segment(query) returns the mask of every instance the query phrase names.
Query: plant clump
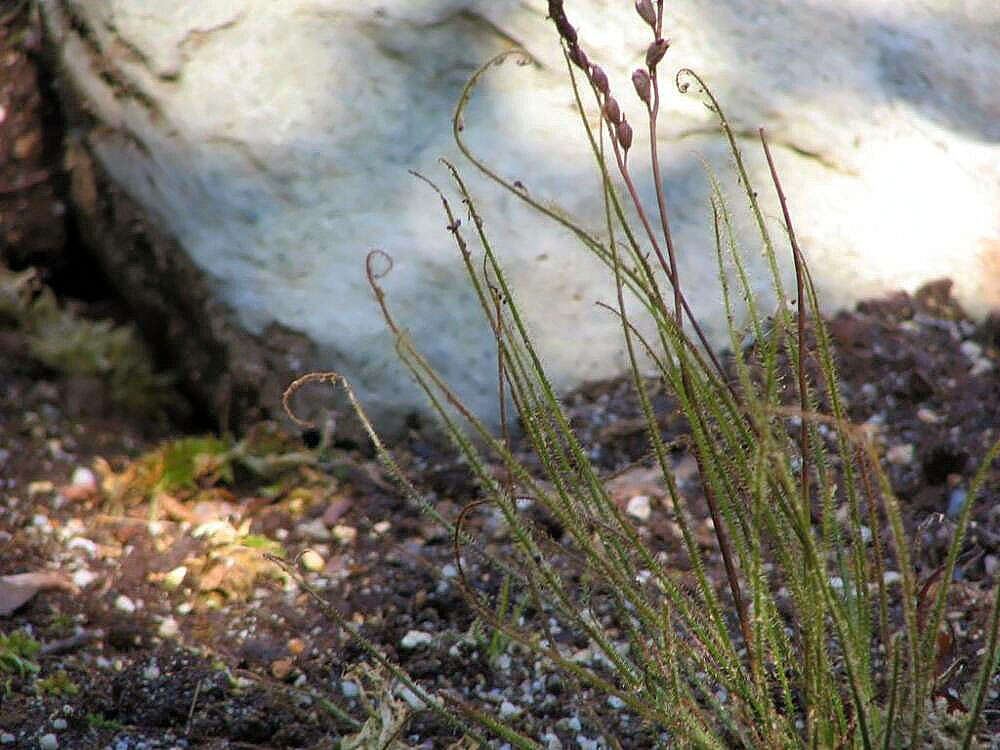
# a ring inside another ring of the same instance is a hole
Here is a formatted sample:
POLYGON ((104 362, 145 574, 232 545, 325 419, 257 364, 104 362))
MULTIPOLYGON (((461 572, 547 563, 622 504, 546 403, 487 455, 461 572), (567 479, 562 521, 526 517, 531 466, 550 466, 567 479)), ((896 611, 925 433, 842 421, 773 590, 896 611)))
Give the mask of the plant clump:
MULTIPOLYGON (((507 52, 483 66, 465 87, 452 124, 461 151, 480 172, 570 231, 605 264, 614 282, 614 300, 602 306, 619 321, 652 451, 648 459, 667 485, 663 509, 676 524, 691 566, 685 575, 664 566, 659 549, 617 502, 575 433, 543 366, 475 201, 456 167, 446 162, 483 255, 477 258, 450 201, 429 179, 416 175, 434 189, 496 345, 501 424, 499 435, 469 411, 418 350, 392 312, 380 282, 393 261, 377 249, 368 256, 367 275, 402 360, 428 397, 445 430, 478 482, 480 496, 446 519, 406 477, 371 425, 348 383, 336 373, 312 373, 291 384, 285 399, 305 382, 326 381, 344 387, 383 461, 413 501, 452 534, 458 581, 479 621, 496 633, 488 649, 508 642, 530 653, 575 691, 615 702, 646 726, 651 744, 708 747, 917 748, 931 742, 966 748, 978 744, 984 699, 996 666, 1000 599, 995 599, 978 671, 959 681, 945 658, 944 609, 973 506, 1000 448, 1000 440, 989 449, 971 482, 943 565, 919 578, 897 500, 870 435, 849 422, 839 387, 834 353, 766 135, 759 132, 794 269, 794 292, 783 286, 776 245, 735 136, 714 94, 696 72, 685 68, 666 80, 661 71, 668 52, 662 0, 636 0, 635 11, 651 31, 643 66, 632 72, 632 89, 645 110, 654 199, 649 206, 642 199, 627 158, 639 145, 605 71, 588 56, 561 0, 549 0, 548 11, 565 53, 570 79, 597 168, 604 212, 602 233, 590 232, 550 204, 536 200, 470 150, 463 138, 462 116, 479 80, 492 65, 524 51, 507 52), (767 316, 754 295, 726 196, 712 176, 712 234, 730 343, 725 364, 710 346, 688 304, 671 232, 656 136, 661 100, 668 84, 703 97, 729 146, 779 306, 767 316), (710 521, 711 549, 702 544, 691 501, 675 480, 673 453, 680 448, 692 455, 710 521), (660 385, 670 392, 688 431, 680 442, 664 439, 643 370, 652 361, 660 385), (467 531, 469 517, 489 506, 502 516, 514 541, 504 554, 467 531), (601 658, 581 662, 566 644, 549 637, 553 622, 601 658), (513 446, 512 412, 533 453, 533 468, 520 459, 513 446), (563 533, 556 540, 524 510, 527 503, 542 510, 563 533), (470 573, 473 562, 504 582, 499 590, 482 588, 470 573), (643 334, 627 299, 653 322, 654 335, 643 334), (597 110, 596 126, 585 114, 597 110)), ((475 743, 494 735, 518 748, 543 747, 508 716, 495 715, 453 694, 436 695, 411 678, 319 596, 324 610, 377 662, 424 704, 475 743)), ((603 738, 612 748, 618 741, 607 728, 603 738)))

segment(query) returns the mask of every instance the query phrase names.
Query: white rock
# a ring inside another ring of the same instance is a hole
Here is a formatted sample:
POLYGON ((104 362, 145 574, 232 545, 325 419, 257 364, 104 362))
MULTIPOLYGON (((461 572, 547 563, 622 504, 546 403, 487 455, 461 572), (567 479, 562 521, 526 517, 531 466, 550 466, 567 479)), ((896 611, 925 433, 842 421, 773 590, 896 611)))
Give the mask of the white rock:
POLYGON ((137 608, 135 603, 132 599, 122 593, 115 600, 114 604, 115 608, 122 612, 129 613, 135 612, 137 608))
POLYGON ((86 568, 81 568, 73 573, 72 576, 73 583, 80 588, 85 588, 95 581, 99 577, 96 573, 86 568))
POLYGON ((645 495, 638 495, 629 499, 626 509, 628 514, 640 521, 647 521, 651 514, 650 498, 645 495))
POLYGON ((61 731, 66 729, 68 725, 66 720, 63 718, 57 718, 52 721, 52 727, 58 731, 61 731))
POLYGON ((188 571, 187 567, 182 565, 170 570, 164 577, 162 584, 168 590, 174 590, 178 588, 186 577, 188 571))
POLYGON ((48 733, 39 738, 39 746, 40 750, 57 750, 59 744, 57 736, 52 733, 48 733))
POLYGON ((8 732, 4 732, 0 734, 0 744, 6 745, 13 744, 16 740, 16 736, 8 732))
POLYGON ((400 647, 406 650, 412 650, 430 644, 433 640, 433 636, 426 632, 415 630, 409 630, 400 641, 400 647))
POLYGON ((297 528, 300 535, 304 538, 310 541, 323 542, 331 540, 331 534, 330 530, 320 517, 309 521, 298 524, 297 528))
POLYGON ((886 460, 890 463, 896 465, 908 465, 912 463, 914 458, 914 446, 908 443, 892 446, 886 453, 886 460))
POLYGON ((501 704, 499 710, 499 715, 502 720, 506 720, 520 715, 524 710, 509 701, 505 700, 501 704))
POLYGON ((151 662, 143 671, 143 677, 148 681, 152 681, 157 679, 161 676, 161 671, 157 664, 151 662))
POLYGON ((77 549, 84 551, 88 556, 92 558, 96 557, 98 550, 97 544, 93 541, 84 537, 74 537, 68 541, 67 546, 68 550, 77 549))
POLYGON ((339 524, 333 527, 332 532, 332 536, 340 542, 346 544, 353 543, 357 537, 357 530, 355 527, 339 524))
POLYGON ((316 572, 323 569, 325 562, 322 556, 312 549, 307 549, 301 555, 300 560, 303 567, 307 570, 312 572, 316 572))
POLYGON ((77 487, 84 488, 91 488, 96 490, 97 485, 96 478, 92 470, 86 467, 80 466, 75 469, 71 478, 71 484, 77 487))
MULTIPOLYGON (((479 414, 496 415, 494 339, 483 323, 434 193, 405 173, 411 167, 447 184, 438 157, 452 158, 463 169, 554 383, 561 389, 623 370, 621 332, 616 316, 596 313, 594 301, 615 301, 608 273, 570 234, 479 177, 453 144, 449 116, 472 69, 515 42, 531 51, 539 64, 491 69, 467 110, 464 132, 474 150, 536 197, 555 200, 591 228, 602 227, 600 196, 545 0, 382 0, 377 4, 345 0, 189 0, 181 5, 135 1, 44 0, 39 4, 69 80, 97 123, 82 141, 107 172, 169 231, 244 329, 261 336, 272 322, 302 333, 316 344, 317 358, 347 375, 375 418, 401 417, 422 402, 397 358, 361 271, 367 248, 381 247, 395 258, 395 270, 381 281, 401 324, 479 414)), ((692 305, 713 340, 722 343, 724 319, 718 300, 706 180, 699 158, 704 157, 722 176, 735 208, 742 206, 713 117, 694 93, 681 95, 669 84, 677 67, 700 71, 730 115, 767 216, 779 214, 755 133, 766 127, 813 276, 828 310, 899 287, 911 290, 926 280, 950 275, 958 300, 977 317, 1000 302, 1000 248, 996 212, 1000 199, 1000 7, 996 0, 858 0, 746 4, 745 0, 673 0, 667 7, 666 33, 674 41, 663 64, 661 152, 680 269, 692 305)), ((580 0, 566 6, 588 55, 603 66, 637 137, 631 162, 638 186, 650 197, 639 106, 628 78, 649 41, 648 31, 626 3, 580 0)), ((736 217, 754 285, 765 288, 768 275, 748 219, 736 217)))
POLYGON ((179 622, 172 616, 168 616, 163 619, 158 629, 158 632, 161 637, 168 638, 174 638, 179 632, 179 622))
POLYGON ((344 697, 349 699, 358 697, 360 693, 360 688, 356 682, 348 680, 345 680, 340 682, 341 691, 344 697))

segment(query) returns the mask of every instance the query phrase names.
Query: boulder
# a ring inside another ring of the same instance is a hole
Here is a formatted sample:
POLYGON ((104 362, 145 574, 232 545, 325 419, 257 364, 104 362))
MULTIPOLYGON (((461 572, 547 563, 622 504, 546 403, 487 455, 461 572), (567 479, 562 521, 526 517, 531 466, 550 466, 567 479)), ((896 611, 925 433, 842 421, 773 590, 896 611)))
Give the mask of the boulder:
MULTIPOLYGON (((439 158, 453 159, 464 174, 558 388, 618 374, 624 366, 619 323, 594 303, 614 300, 608 273, 567 232, 480 176, 454 145, 450 119, 463 86, 480 64, 507 48, 524 47, 534 62, 490 69, 467 109, 463 131, 472 148, 500 172, 599 231, 603 215, 596 176, 545 0, 282 0, 178 0, 40 0, 74 123, 74 183, 102 263, 176 356, 187 378, 236 423, 274 411, 283 382, 312 367, 345 373, 379 424, 391 433, 427 409, 401 365, 364 275, 364 258, 374 246, 393 256, 394 268, 382 281, 392 308, 422 350, 478 414, 496 417, 494 342, 480 314, 434 192, 407 173, 411 168, 448 187, 439 158)), ((802 246, 829 311, 896 288, 912 290, 929 279, 950 275, 958 300, 977 317, 1000 304, 1000 5, 993 0, 813 0, 670 0, 666 28, 673 43, 660 70, 693 67, 708 82, 730 118, 779 239, 778 207, 755 136, 758 126, 768 131, 802 246)), ((705 166, 722 176, 733 209, 743 206, 714 117, 695 93, 680 94, 665 75, 659 146, 683 283, 712 340, 724 342, 705 166)), ((644 196, 651 193, 641 109, 629 80, 651 38, 629 3, 566 0, 565 9, 589 57, 602 65, 637 134, 631 161, 644 196)), ((768 275, 750 221, 737 219, 755 283, 766 293, 768 275)))

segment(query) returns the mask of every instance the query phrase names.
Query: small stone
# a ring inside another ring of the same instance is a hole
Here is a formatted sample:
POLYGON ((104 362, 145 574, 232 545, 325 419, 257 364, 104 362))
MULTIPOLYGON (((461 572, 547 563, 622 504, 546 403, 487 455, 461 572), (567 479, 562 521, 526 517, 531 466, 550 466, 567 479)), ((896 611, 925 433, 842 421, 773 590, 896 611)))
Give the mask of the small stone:
POLYGON ((168 638, 174 638, 179 632, 179 625, 176 619, 171 616, 167 616, 161 623, 158 629, 158 632, 161 637, 168 638))
POLYGON ((150 663, 143 671, 143 677, 148 681, 152 681, 158 679, 161 675, 161 671, 156 663, 150 663))
POLYGON ((294 662, 290 659, 279 659, 272 662, 270 669, 272 676, 279 681, 285 681, 292 672, 294 668, 294 662))
POLYGON ((163 587, 169 591, 176 590, 181 584, 185 578, 188 571, 187 567, 182 565, 174 568, 165 575, 162 583, 163 587))
POLYGON ((39 746, 40 750, 57 750, 59 744, 57 736, 53 733, 48 733, 39 738, 39 746))
POLYGON ((948 518, 954 520, 960 515, 966 503, 967 497, 967 491, 961 487, 955 487, 949 494, 949 499, 946 513, 948 518))
POLYGON ((377 535, 381 535, 387 532, 391 527, 391 523, 387 521, 380 521, 373 525, 372 529, 377 535))
POLYGON ((126 595, 122 594, 117 597, 114 604, 115 608, 126 613, 134 613, 137 608, 135 603, 126 595))
POLYGON ((71 519, 60 531, 60 537, 67 540, 67 548, 72 550, 77 548, 83 550, 89 557, 93 558, 97 556, 99 551, 98 545, 91 539, 79 535, 79 531, 75 527, 79 524, 83 524, 77 519, 71 519))
POLYGON ((360 689, 357 683, 349 680, 345 680, 340 683, 341 692, 343 696, 348 699, 357 698, 360 693, 360 689))
POLYGON ((942 421, 942 417, 927 407, 921 407, 917 409, 916 415, 918 420, 926 424, 937 424, 942 421))
POLYGON ((509 701, 505 700, 500 704, 499 715, 502 720, 506 720, 517 716, 521 714, 523 710, 509 701))
POLYGON ((316 518, 309 521, 299 524, 297 528, 300 535, 305 539, 309 541, 320 542, 325 542, 331 540, 331 533, 329 529, 321 518, 316 518))
POLYGON ((52 721, 52 726, 54 730, 61 731, 67 729, 67 721, 63 718, 57 718, 52 721))
POLYGON ((977 359, 982 353, 982 346, 975 341, 967 340, 962 342, 959 348, 963 355, 967 357, 968 359, 973 360, 977 359))
POLYGON ((357 537, 357 529, 354 527, 338 524, 332 528, 333 537, 343 544, 353 543, 357 537))
POLYGON ((983 561, 985 573, 989 576, 994 577, 1000 567, 1000 558, 996 555, 990 554, 985 556, 983 561))
POLYGON ((433 641, 433 637, 428 633, 416 630, 409 630, 400 642, 400 647, 406 650, 412 650, 429 644, 433 641))
POLYGON ((600 746, 598 742, 583 735, 577 735, 576 740, 580 749, 581 750, 600 750, 600 746))
POLYGON ((451 563, 447 563, 442 567, 441 572, 442 577, 446 579, 458 577, 458 570, 456 566, 451 563))
POLYGON ((96 573, 86 568, 81 568, 73 573, 72 578, 74 584, 81 589, 85 588, 95 581, 98 577, 96 573))
POLYGON ((650 498, 645 495, 637 495, 628 500, 626 511, 627 513, 638 520, 644 522, 648 520, 651 514, 650 498))
POLYGON ((885 585, 890 585, 901 581, 903 576, 897 571, 886 571, 883 576, 883 581, 885 585))
POLYGON ((311 549, 306 549, 300 557, 300 563, 305 569, 311 572, 316 572, 322 570, 325 564, 323 557, 318 553, 311 549))
POLYGON ((306 643, 301 638, 293 637, 288 641, 287 646, 290 653, 297 656, 303 653, 306 648, 306 643))
POLYGON ((622 699, 617 696, 612 695, 607 698, 607 702, 610 707, 615 710, 620 710, 625 707, 625 703, 622 699))
POLYGON ((989 359, 985 357, 977 357, 973 362, 973 364, 969 371, 969 375, 972 377, 976 377, 988 373, 994 369, 994 363, 989 359))
POLYGON ((7 732, 3 732, 0 736, 0 744, 7 745, 12 744, 16 741, 16 737, 12 734, 7 732))
POLYGON ((914 445, 907 443, 894 446, 889 449, 886 454, 886 460, 890 463, 896 465, 907 465, 912 464, 914 457, 914 445))

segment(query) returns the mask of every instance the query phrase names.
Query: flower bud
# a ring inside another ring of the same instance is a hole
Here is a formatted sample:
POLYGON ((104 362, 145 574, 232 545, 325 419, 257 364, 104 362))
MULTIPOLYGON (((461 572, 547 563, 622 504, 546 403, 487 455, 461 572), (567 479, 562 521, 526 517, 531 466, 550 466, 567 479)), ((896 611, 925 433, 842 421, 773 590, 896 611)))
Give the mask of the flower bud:
POLYGON ((606 75, 601 67, 595 64, 591 66, 590 73, 590 80, 600 93, 606 96, 609 95, 609 83, 606 75))
POLYGON ((656 23, 656 12, 653 6, 652 0, 636 0, 635 4, 635 8, 639 16, 651 27, 655 29, 656 23))
POLYGON ((621 121, 622 117, 618 103, 613 97, 608 96, 603 109, 605 115, 611 123, 617 124, 621 121))
POLYGON ((578 45, 572 45, 569 49, 568 55, 571 61, 585 72, 589 72, 589 62, 586 55, 578 45))
POLYGON ((659 38, 648 46, 646 54, 646 65, 651 71, 658 64, 665 54, 670 44, 669 40, 663 38, 659 38))
POLYGON ((638 97, 645 103, 649 104, 651 96, 651 82, 649 74, 644 70, 640 68, 635 70, 632 75, 632 80, 638 97))
POLYGON ((632 142, 633 134, 632 128, 624 118, 616 126, 616 132, 618 141, 623 150, 626 151, 630 148, 632 142))
POLYGON ((552 17, 559 33, 570 45, 576 45, 578 37, 576 30, 568 21, 565 15, 562 12, 552 17))

